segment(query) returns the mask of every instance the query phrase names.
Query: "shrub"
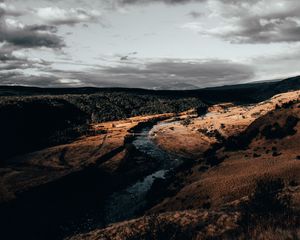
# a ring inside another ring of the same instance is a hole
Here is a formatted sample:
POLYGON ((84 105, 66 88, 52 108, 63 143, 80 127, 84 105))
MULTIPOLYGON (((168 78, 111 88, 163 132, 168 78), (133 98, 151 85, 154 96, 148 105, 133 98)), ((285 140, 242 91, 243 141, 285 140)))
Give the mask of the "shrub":
POLYGON ((189 116, 182 121, 182 125, 187 127, 188 126, 193 123, 192 122, 192 121, 190 116, 189 116))
POLYGON ((266 139, 281 139, 285 137, 293 135, 297 132, 294 128, 297 124, 299 122, 299 118, 294 116, 288 116, 285 123, 283 127, 280 126, 277 122, 272 125, 269 125, 265 127, 262 131, 262 135, 265 136, 266 139))
POLYGON ((145 233, 138 236, 133 236, 127 239, 130 240, 136 240, 140 239, 151 240, 175 240, 188 239, 192 239, 195 234, 195 231, 193 231, 188 227, 183 227, 175 223, 160 219, 158 215, 151 215, 148 219, 148 227, 145 233))
POLYGON ((277 239, 295 239, 286 236, 296 236, 300 225, 300 217, 299 212, 292 208, 290 195, 284 193, 285 185, 283 179, 275 179, 271 177, 265 177, 262 179, 257 181, 254 193, 250 196, 249 201, 241 205, 241 216, 239 224, 240 227, 233 232, 231 238, 234 239, 273 239, 275 235, 277 239))
POLYGON ((281 179, 273 179, 269 177, 264 178, 257 181, 254 193, 250 197, 249 204, 245 206, 249 214, 265 216, 270 215, 286 212, 290 207, 290 197, 286 195, 282 196, 282 192, 284 188, 284 181, 281 179))

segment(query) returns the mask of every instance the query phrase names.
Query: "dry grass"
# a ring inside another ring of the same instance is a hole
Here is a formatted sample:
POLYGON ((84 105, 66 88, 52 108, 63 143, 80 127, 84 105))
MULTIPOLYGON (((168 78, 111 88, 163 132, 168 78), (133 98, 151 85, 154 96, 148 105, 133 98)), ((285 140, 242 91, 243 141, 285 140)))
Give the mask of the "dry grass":
MULTIPOLYGON (((199 158, 199 164, 196 163, 189 174, 185 177, 184 186, 175 196, 166 199, 156 206, 149 212, 171 211, 180 209, 195 208, 209 204, 213 208, 217 208, 222 205, 236 201, 253 193, 254 187, 257 180, 262 178, 267 174, 278 178, 282 178, 287 183, 296 183, 289 188, 293 191, 292 197, 295 205, 300 206, 300 178, 299 174, 300 170, 300 161, 296 159, 299 154, 300 132, 300 122, 296 123, 288 131, 286 121, 292 116, 296 119, 300 119, 300 111, 299 104, 295 102, 282 108, 277 108, 273 104, 281 100, 282 104, 287 103, 298 98, 299 92, 294 92, 274 97, 275 100, 257 105, 261 108, 265 108, 265 104, 270 105, 272 102, 273 110, 257 119, 253 121, 248 121, 252 124, 245 129, 246 137, 250 136, 252 132, 259 132, 251 137, 246 148, 236 149, 232 151, 222 148, 213 153, 216 158, 222 160, 218 165, 207 170, 201 170, 204 162, 210 161, 208 158, 199 158), (267 138, 262 130, 269 126, 276 124, 287 133, 283 136, 281 135, 271 138, 267 138), (290 94, 291 99, 287 98, 290 94)), ((188 138, 189 130, 190 129, 186 128, 186 138, 193 140, 193 136, 188 138)), ((189 150, 189 141, 185 139, 189 150)), ((240 141, 238 137, 237 146, 239 146, 240 141)), ((227 114, 231 114, 229 109, 227 109, 227 114)), ((170 144, 177 142, 172 140, 170 144)), ((165 135, 162 131, 160 134, 165 135)), ((254 105, 253 109, 257 108, 254 105)), ((167 136, 170 133, 166 132, 167 136)))
POLYGON ((195 119, 188 125, 184 125, 180 122, 176 123, 171 123, 157 127, 152 132, 152 136, 158 145, 167 151, 179 153, 185 156, 194 158, 201 157, 201 155, 211 147, 211 145, 219 141, 218 135, 220 135, 226 138, 239 134, 245 130, 249 125, 259 118, 272 111, 277 107, 299 98, 300 91, 296 91, 280 94, 275 96, 271 99, 258 104, 245 106, 235 106, 232 104, 221 104, 215 105, 209 108, 209 113, 202 117, 195 119), (215 134, 216 131, 220 134, 215 134))

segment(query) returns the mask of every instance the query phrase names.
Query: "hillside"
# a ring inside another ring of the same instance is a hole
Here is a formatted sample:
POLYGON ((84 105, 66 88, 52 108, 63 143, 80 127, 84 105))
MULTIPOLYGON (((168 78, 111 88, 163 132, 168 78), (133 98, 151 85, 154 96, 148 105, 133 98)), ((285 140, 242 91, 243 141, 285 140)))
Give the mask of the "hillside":
POLYGON ((299 186, 300 158, 299 146, 300 140, 300 91, 278 95, 267 101, 245 107, 226 105, 214 106, 209 109, 209 113, 201 118, 194 118, 189 125, 183 125, 176 122, 169 121, 154 130, 156 141, 160 142, 161 146, 172 152, 176 150, 184 154, 190 153, 195 160, 184 168, 180 168, 170 177, 153 186, 149 200, 149 207, 145 217, 111 225, 104 229, 77 236, 70 239, 150 239, 204 239, 287 239, 291 236, 299 237, 300 221, 300 190, 299 186), (207 140, 203 139, 203 131, 198 131, 199 126, 204 127, 205 122, 213 129, 220 131, 221 138, 213 134, 206 136, 207 140), (200 140, 209 142, 207 147, 201 147, 200 140), (175 136, 170 136, 170 132, 175 133, 178 140, 173 140, 175 136), (200 138, 194 138, 195 134, 200 134, 200 138), (197 157, 196 149, 201 149, 197 157))
POLYGON ((292 236, 298 237, 300 226, 299 149, 300 137, 300 91, 299 78, 292 78, 278 82, 259 83, 189 91, 155 91, 131 89, 67 89, 5 88, 8 96, 2 96, 0 104, 1 155, 0 162, 0 224, 3 228, 2 235, 7 239, 150 239, 287 239, 292 236))

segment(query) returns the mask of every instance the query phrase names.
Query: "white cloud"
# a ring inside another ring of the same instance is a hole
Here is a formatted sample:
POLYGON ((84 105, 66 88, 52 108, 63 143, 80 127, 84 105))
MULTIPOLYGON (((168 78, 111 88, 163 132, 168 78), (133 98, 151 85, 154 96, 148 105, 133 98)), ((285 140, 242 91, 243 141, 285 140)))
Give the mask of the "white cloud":
POLYGON ((57 7, 47 7, 45 8, 40 8, 36 10, 36 13, 38 17, 44 21, 49 24, 60 25, 74 25, 80 23, 96 22, 102 14, 99 11, 95 10, 88 10, 90 11, 80 8, 72 8, 68 10, 64 9, 61 9, 57 7))
POLYGON ((5 19, 6 26, 10 28, 18 28, 22 29, 24 28, 24 24, 23 24, 20 22, 14 19, 6 18, 8 19, 5 19))
POLYGON ((8 4, 4 2, 0 2, 0 18, 2 14, 3 15, 16 16, 14 17, 20 16, 24 13, 23 12, 18 10, 12 5, 8 5, 8 4))
POLYGON ((197 32, 202 31, 204 29, 204 25, 200 22, 188 22, 190 23, 186 23, 179 27, 182 27, 180 28, 191 30, 197 32))
POLYGON ((76 85, 81 84, 81 81, 77 79, 71 79, 61 78, 63 79, 59 79, 58 82, 63 84, 76 85))

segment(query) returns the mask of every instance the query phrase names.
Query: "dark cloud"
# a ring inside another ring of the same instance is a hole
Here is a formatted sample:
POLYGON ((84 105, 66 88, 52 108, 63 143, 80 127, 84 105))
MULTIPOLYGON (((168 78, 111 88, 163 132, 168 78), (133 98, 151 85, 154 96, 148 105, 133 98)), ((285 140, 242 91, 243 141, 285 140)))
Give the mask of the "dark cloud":
POLYGON ((119 0, 119 4, 124 4, 122 5, 131 4, 143 4, 156 3, 163 2, 161 3, 172 4, 180 4, 192 2, 204 2, 208 0, 119 0))
POLYGON ((22 79, 22 78, 26 78, 29 76, 26 76, 23 72, 23 70, 28 69, 36 69, 40 71, 45 70, 49 68, 50 63, 40 60, 34 59, 36 60, 29 59, 25 57, 21 58, 14 55, 11 52, 4 49, 0 49, 0 83, 1 85, 12 84, 19 84, 22 79))
POLYGON ((141 84, 145 84, 144 81, 154 82, 168 85, 174 83, 178 83, 178 82, 190 84, 200 87, 215 85, 231 84, 248 80, 254 76, 253 69, 249 66, 226 61, 214 60, 201 62, 181 62, 167 61, 147 64, 142 68, 137 68, 125 66, 123 67, 115 67, 106 69, 104 73, 111 75, 111 79, 120 77, 121 78, 126 79, 130 82, 131 79, 139 79, 141 84))
POLYGON ((214 35, 220 37, 225 40, 235 43, 262 43, 285 42, 300 42, 300 0, 294 0, 280 1, 276 0, 270 4, 270 1, 266 0, 245 1, 229 0, 221 0, 223 3, 221 12, 224 17, 230 20, 227 24, 225 21, 225 26, 231 26, 231 30, 227 30, 223 26, 218 29, 219 31, 208 32, 208 34, 214 35))
POLYGON ((24 48, 34 48, 39 47, 56 48, 60 48, 64 46, 63 40, 59 37, 53 34, 45 32, 41 32, 37 30, 33 30, 31 26, 27 26, 23 28, 15 29, 9 29, 5 27, 0 27, 0 42, 7 42, 16 46, 18 46, 24 48))
POLYGON ((137 52, 131 52, 126 55, 120 57, 120 60, 123 61, 129 60, 130 56, 136 55, 139 53, 137 52))
POLYGON ((22 77, 27 77, 21 72, 28 69, 33 69, 44 70, 48 69, 51 63, 37 58, 31 59, 21 54, 16 54, 15 51, 20 50, 19 46, 15 46, 11 44, 7 43, 4 43, 0 48, 0 84, 4 84, 13 83, 17 84, 20 80, 16 81, 16 80, 19 76, 21 80, 22 77))
POLYGON ((47 32, 56 33, 58 30, 56 26, 48 25, 31 25, 27 27, 29 29, 27 30, 34 31, 40 31, 47 32))
MULTIPOLYGON (((56 27, 45 25, 25 25, 18 21, 12 18, 7 18, 11 16, 15 17, 20 15, 21 13, 16 12, 13 8, 6 5, 0 2, 0 43, 2 44, 0 47, 0 84, 8 85, 13 84, 19 84, 28 85, 23 81, 29 77, 23 73, 24 70, 31 69, 35 69, 42 70, 49 66, 49 63, 38 59, 29 59, 26 57, 16 53, 16 51, 23 49, 44 47, 57 49, 64 46, 63 40, 53 33, 57 31, 56 27)), ((31 80, 35 79, 34 75, 31 80)))
POLYGON ((80 79, 85 85, 101 86, 134 87, 152 89, 183 89, 200 88, 219 85, 223 85, 244 82, 251 79, 254 75, 252 67, 227 61, 214 60, 202 62, 186 62, 169 60, 161 62, 148 63, 139 67, 132 67, 127 65, 115 67, 108 67, 104 69, 95 70, 91 70, 84 72, 69 72, 57 71, 52 73, 68 79, 80 79))
POLYGON ((4 44, 0 49, 0 62, 5 62, 9 61, 16 60, 16 58, 12 53, 14 49, 12 46, 9 46, 4 44))
MULTIPOLYGON (((109 87, 132 87, 152 89, 193 89, 219 85, 224 85, 245 82, 253 78, 254 74, 252 67, 247 65, 239 64, 227 61, 214 60, 202 62, 193 62, 171 61, 148 63, 139 67, 132 67, 127 65, 117 67, 95 68, 84 71, 65 71, 52 69, 48 69, 48 75, 41 77, 36 77, 28 78, 28 76, 24 76, 24 84, 38 86, 50 86, 54 87, 61 86, 86 86, 109 87)), ((18 73, 9 77, 6 74, 4 78, 0 70, 0 78, 1 84, 22 84, 22 76, 18 73)))
MULTIPOLYGON (((215 31, 210 31, 205 29, 200 32, 210 35, 216 36, 233 43, 261 43, 284 42, 300 42, 300 0, 285 0, 287 1, 274 0, 271 5, 269 0, 214 0, 216 1, 210 0, 119 0, 120 5, 141 4, 145 4, 162 2, 168 4, 180 4, 194 2, 208 2, 210 1, 219 4, 220 9, 216 11, 220 11, 220 15, 225 18, 231 20, 228 22, 222 22, 222 25, 215 31)), ((203 13, 196 11, 192 11, 188 14, 195 19, 203 16, 203 13)), ((213 11, 217 9, 210 9, 213 11)))
POLYGON ((0 73, 0 84, 3 85, 12 85, 12 86, 16 85, 27 86, 48 87, 62 86, 63 85, 58 83, 58 78, 54 76, 43 75, 39 76, 29 75, 24 75, 23 73, 15 71, 11 71, 13 72, 0 73))
POLYGON ((230 31, 220 34, 221 37, 226 40, 235 43, 261 43, 284 42, 296 42, 300 41, 300 30, 299 19, 285 18, 286 19, 274 18, 260 18, 252 17, 250 18, 243 19, 239 22, 238 29, 230 31))
POLYGON ((7 24, 4 18, 0 18, 0 42, 6 42, 18 47, 25 48, 35 48, 39 47, 56 48, 60 48, 64 46, 64 41, 52 32, 57 30, 51 26, 39 25, 11 26, 7 24))
POLYGON ((0 42, 8 43, 14 46, 17 46, 21 48, 32 48, 41 47, 56 48, 60 48, 64 46, 63 40, 61 38, 54 34, 57 30, 56 26, 42 25, 25 25, 18 21, 7 17, 11 16, 15 17, 20 16, 25 13, 24 12, 17 10, 12 6, 8 5, 5 1, 0 1, 0 42))

